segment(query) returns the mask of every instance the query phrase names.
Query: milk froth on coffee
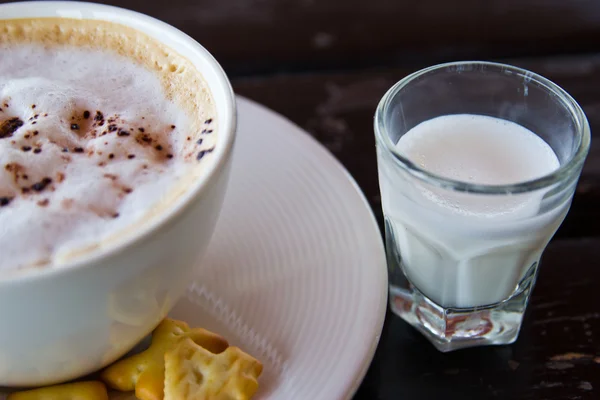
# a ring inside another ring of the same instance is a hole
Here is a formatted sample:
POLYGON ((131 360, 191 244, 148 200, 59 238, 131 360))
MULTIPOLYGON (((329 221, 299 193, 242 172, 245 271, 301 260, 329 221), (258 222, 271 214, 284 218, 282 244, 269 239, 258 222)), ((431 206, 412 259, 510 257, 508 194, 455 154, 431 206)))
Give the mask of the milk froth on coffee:
POLYGON ((135 229, 166 209, 194 178, 212 156, 216 144, 217 122, 213 100, 201 75, 189 61, 158 42, 132 29, 108 22, 63 19, 0 20, 0 272, 34 266, 45 267, 60 267, 76 256, 93 251, 120 233, 135 229))

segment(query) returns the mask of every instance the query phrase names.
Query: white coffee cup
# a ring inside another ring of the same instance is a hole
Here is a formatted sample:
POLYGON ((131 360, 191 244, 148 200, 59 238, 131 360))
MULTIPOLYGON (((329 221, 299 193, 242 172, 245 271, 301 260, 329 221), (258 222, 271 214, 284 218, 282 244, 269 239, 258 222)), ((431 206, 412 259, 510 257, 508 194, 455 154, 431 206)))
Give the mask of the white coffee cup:
POLYGON ((153 329, 183 294, 195 271, 203 266, 198 261, 209 243, 223 202, 229 174, 236 127, 235 98, 227 77, 211 54, 190 37, 167 24, 142 14, 114 7, 90 3, 45 1, 2 4, 0 8, 0 19, 58 17, 105 20, 129 26, 147 34, 184 56, 202 73, 214 98, 219 126, 218 139, 212 159, 204 169, 203 175, 167 210, 153 220, 141 226, 135 234, 61 268, 26 269, 18 273, 0 277, 0 386, 33 386, 51 384, 75 378, 102 368, 127 352, 153 329))

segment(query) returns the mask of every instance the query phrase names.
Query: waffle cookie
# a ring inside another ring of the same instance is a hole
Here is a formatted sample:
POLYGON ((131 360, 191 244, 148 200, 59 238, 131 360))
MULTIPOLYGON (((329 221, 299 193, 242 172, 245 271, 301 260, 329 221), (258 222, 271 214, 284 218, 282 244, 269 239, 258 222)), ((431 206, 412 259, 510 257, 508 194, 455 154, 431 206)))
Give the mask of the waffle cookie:
POLYGON ((195 343, 189 337, 178 343, 165 354, 165 377, 164 400, 250 400, 258 389, 258 380, 263 368, 260 362, 236 347, 230 347, 218 354, 214 354, 195 343))
MULTIPOLYGON (((105 369, 101 375, 102 379, 109 387, 122 391, 135 391, 136 397, 140 400, 162 400, 164 396, 165 366, 164 359, 165 353, 176 345, 181 340, 188 339, 213 353, 220 353, 229 347, 227 341, 220 336, 201 328, 191 329, 185 322, 169 319, 165 319, 153 332, 151 345, 147 350, 119 361, 105 369)), ((177 400, 184 400, 183 397, 177 400)))

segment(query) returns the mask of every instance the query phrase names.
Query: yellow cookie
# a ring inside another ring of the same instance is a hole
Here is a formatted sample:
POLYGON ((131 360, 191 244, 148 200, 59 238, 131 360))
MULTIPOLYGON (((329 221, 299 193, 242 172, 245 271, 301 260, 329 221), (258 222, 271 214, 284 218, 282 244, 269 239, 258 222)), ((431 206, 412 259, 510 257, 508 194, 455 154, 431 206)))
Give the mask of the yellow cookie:
POLYGON ((262 372, 263 367, 260 362, 236 347, 231 347, 219 354, 214 354, 206 350, 189 339, 184 339, 165 354, 165 395, 164 400, 248 400, 252 398, 258 389, 258 378, 262 372))
POLYGON ((186 323, 166 318, 153 332, 151 345, 148 349, 138 354, 119 361, 105 369, 101 375, 102 379, 112 388, 122 391, 130 391, 135 390, 136 397, 141 400, 162 400, 164 388, 164 354, 179 341, 185 338, 189 338, 209 351, 216 353, 224 351, 228 346, 227 340, 211 332, 200 328, 190 329, 186 323))
POLYGON ((7 400, 108 400, 108 395, 106 387, 102 382, 94 381, 87 381, 46 387, 25 391, 13 393, 7 396, 7 400))

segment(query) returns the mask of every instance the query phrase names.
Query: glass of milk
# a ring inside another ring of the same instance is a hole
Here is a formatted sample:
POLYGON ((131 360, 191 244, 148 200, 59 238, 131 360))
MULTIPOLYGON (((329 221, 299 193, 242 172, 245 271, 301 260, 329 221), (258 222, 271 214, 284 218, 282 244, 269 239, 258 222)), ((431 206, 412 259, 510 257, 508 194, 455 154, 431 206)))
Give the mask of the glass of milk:
POLYGON ((517 338, 525 310, 535 282, 543 251, 567 214, 590 143, 590 128, 582 109, 563 89, 543 77, 516 67, 488 62, 459 62, 430 67, 402 79, 385 94, 376 111, 375 124, 380 187, 385 218, 386 242, 390 282, 390 303, 393 311, 420 331, 442 352, 473 346, 513 343, 517 338))

